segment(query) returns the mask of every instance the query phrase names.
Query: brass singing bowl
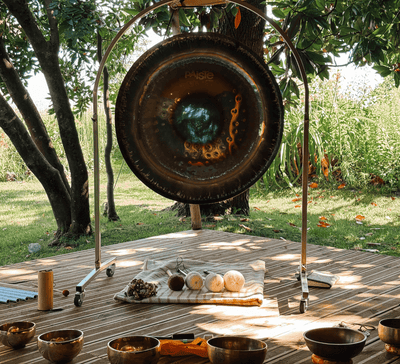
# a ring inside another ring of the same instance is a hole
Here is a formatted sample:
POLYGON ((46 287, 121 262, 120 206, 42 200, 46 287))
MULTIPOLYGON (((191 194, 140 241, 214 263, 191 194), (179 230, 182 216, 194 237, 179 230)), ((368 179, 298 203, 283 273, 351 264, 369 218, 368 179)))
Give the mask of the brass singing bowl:
POLYGON ((308 348, 314 354, 324 359, 334 361, 347 361, 361 353, 365 345, 367 336, 362 332, 346 328, 336 327, 329 328, 324 328, 312 329, 303 333, 304 338, 308 348))
POLYGON ((63 330, 60 330, 48 332, 40 335, 37 342, 39 351, 44 358, 54 363, 67 363, 71 361, 79 354, 82 349, 84 341, 84 334, 81 330, 73 329, 67 329, 63 330))
POLYGON ((35 323, 26 321, 24 322, 19 322, 7 323, 0 326, 0 340, 3 345, 16 349, 23 348, 35 335, 36 331, 36 327, 35 323))
POLYGON ((135 175, 145 184, 159 194, 176 201, 198 204, 219 202, 235 196, 246 190, 263 176, 278 152, 282 136, 284 111, 280 91, 275 79, 262 58, 236 40, 216 33, 185 33, 166 39, 143 54, 133 65, 125 77, 120 88, 116 104, 115 123, 117 139, 123 157, 135 175))
POLYGON ((254 339, 234 336, 226 336, 222 337, 218 337, 207 340, 207 350, 209 359, 212 364, 240 364, 244 363, 261 364, 264 362, 267 352, 267 344, 262 341, 254 339))
POLYGON ((130 337, 122 337, 108 342, 107 349, 108 358, 111 364, 154 364, 158 362, 161 354, 161 345, 159 340, 155 338, 146 336, 132 336, 130 337))
POLYGON ((400 319, 383 319, 379 321, 378 330, 378 334, 380 339, 386 344, 392 345, 395 346, 400 346, 400 319))

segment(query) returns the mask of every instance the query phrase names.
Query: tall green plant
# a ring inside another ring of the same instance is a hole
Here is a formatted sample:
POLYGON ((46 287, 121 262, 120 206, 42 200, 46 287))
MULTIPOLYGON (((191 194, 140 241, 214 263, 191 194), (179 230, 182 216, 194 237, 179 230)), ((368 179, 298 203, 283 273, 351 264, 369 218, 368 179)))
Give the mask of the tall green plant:
MULTIPOLYGON (((356 188, 365 186, 373 182, 383 184, 391 189, 400 189, 400 167, 398 161, 400 157, 400 117, 399 91, 391 86, 394 82, 387 81, 373 91, 365 84, 359 85, 351 94, 341 89, 339 73, 327 81, 315 80, 310 86, 310 129, 309 133, 310 169, 310 178, 332 182, 345 182, 348 186, 356 188)), ((264 177, 262 182, 267 188, 274 187, 291 187, 300 181, 302 171, 301 160, 303 133, 303 104, 286 111, 285 120, 285 129, 279 153, 264 177)), ((258 187, 262 186, 260 181, 258 187)))

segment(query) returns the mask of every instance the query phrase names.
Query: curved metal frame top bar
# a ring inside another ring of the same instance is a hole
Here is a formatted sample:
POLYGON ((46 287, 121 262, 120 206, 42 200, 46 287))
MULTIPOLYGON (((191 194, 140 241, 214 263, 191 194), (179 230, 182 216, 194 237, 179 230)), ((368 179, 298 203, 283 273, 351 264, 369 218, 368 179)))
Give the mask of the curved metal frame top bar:
MULTIPOLYGON (((303 137, 303 151, 302 162, 303 166, 302 179, 302 250, 300 266, 301 273, 305 273, 306 267, 307 220, 308 168, 309 151, 308 147, 309 139, 309 91, 307 77, 304 66, 299 54, 290 39, 274 20, 265 15, 262 11, 254 6, 239 0, 226 0, 226 2, 236 4, 249 10, 270 23, 280 34, 292 52, 298 65, 304 86, 305 94, 304 116, 303 137)), ((181 6, 180 1, 172 0, 163 0, 143 10, 123 26, 109 45, 100 63, 94 86, 93 97, 93 123, 94 145, 94 176, 95 210, 95 253, 96 251, 95 262, 96 268, 100 267, 101 254, 100 249, 101 245, 100 222, 99 218, 100 214, 99 197, 99 163, 98 140, 98 126, 97 107, 98 95, 97 93, 100 80, 106 62, 115 45, 126 31, 138 20, 152 11, 160 7, 174 3, 175 6, 181 6)))

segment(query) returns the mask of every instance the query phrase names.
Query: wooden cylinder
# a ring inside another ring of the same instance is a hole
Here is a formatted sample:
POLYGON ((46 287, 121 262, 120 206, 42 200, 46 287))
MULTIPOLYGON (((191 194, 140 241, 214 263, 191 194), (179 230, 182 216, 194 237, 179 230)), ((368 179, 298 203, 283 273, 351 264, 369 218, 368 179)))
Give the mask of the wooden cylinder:
POLYGON ((193 230, 200 230, 202 229, 201 216, 200 209, 200 205, 196 204, 190 204, 191 224, 193 230))
POLYGON ((53 309, 53 272, 50 268, 49 270, 42 270, 38 272, 38 310, 44 311, 53 309))

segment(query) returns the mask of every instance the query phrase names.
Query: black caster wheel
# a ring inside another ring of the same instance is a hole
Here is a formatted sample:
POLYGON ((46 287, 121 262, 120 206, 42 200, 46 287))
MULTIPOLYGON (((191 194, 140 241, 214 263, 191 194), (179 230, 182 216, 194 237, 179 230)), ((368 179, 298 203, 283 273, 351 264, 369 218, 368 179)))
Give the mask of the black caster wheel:
POLYGON ((115 271, 115 264, 113 264, 106 269, 106 274, 108 277, 112 277, 114 275, 115 271))
POLYGON ((74 305, 77 307, 81 307, 83 303, 83 299, 84 297, 83 293, 76 292, 78 293, 75 294, 74 301, 74 305))
POLYGON ((301 299, 300 304, 300 308, 299 306, 300 313, 305 313, 307 311, 308 307, 308 299, 301 299))

